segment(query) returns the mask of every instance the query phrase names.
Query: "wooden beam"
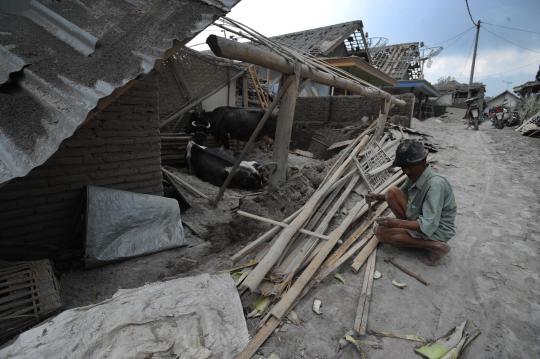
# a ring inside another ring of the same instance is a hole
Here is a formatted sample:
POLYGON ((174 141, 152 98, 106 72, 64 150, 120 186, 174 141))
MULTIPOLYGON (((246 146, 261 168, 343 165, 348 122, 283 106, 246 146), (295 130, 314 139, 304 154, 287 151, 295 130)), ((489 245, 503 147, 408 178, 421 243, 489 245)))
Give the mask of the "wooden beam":
MULTIPOLYGON (((215 35, 210 35, 206 42, 216 56, 237 60, 257 65, 289 75, 295 72, 294 66, 296 65, 278 53, 248 44, 222 38, 215 35)), ((353 81, 344 77, 339 77, 319 70, 301 63, 298 70, 300 77, 310 79, 319 83, 344 89, 367 97, 384 98, 403 106, 405 102, 390 95, 390 94, 375 87, 369 87, 353 81)))
POLYGON ((291 139, 294 115, 299 86, 299 77, 294 75, 286 76, 282 79, 282 83, 286 83, 292 79, 292 83, 285 92, 284 97, 279 108, 278 117, 273 148, 273 160, 276 164, 276 171, 271 175, 270 182, 273 187, 277 188, 286 181, 286 175, 290 142, 291 139))
POLYGON ((372 238, 360 252, 356 258, 354 260, 351 266, 354 272, 357 272, 362 266, 366 261, 371 254, 375 249, 378 246, 379 242, 378 238, 374 235, 372 238))

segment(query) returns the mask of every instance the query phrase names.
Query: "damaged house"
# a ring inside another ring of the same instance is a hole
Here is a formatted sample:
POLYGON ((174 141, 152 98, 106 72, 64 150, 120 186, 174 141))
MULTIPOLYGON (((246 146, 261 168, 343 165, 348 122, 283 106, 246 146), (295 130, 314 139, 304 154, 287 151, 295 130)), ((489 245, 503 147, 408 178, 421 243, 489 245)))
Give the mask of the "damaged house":
POLYGON ((441 47, 431 48, 425 48, 423 42, 412 42, 385 46, 376 50, 372 56, 372 62, 374 66, 388 74, 398 82, 392 86, 385 86, 384 89, 390 93, 395 94, 413 94, 415 99, 414 110, 414 116, 420 119, 424 119, 433 115, 433 109, 428 102, 429 97, 437 97, 440 95, 430 82, 424 79, 423 71, 425 64, 430 62, 442 49, 441 47))
POLYGON ((89 184, 149 194, 162 194, 159 122, 160 118, 159 73, 152 72, 155 59, 166 58, 174 46, 180 48, 217 17, 226 13, 235 2, 224 3, 189 0, 179 2, 163 0, 158 4, 107 1, 86 6, 76 1, 61 2, 49 1, 41 3, 34 1, 24 4, 4 3, 0 8, 1 26, 2 85, 0 95, 0 129, 2 148, 0 155, 0 252, 3 259, 30 259, 43 258, 66 259, 80 256, 82 223, 79 216, 83 189, 89 184), (103 15, 106 7, 114 16, 103 15))
POLYGON ((473 83, 470 87, 468 84, 464 84, 460 83, 454 80, 435 85, 435 87, 441 95, 439 99, 443 105, 449 103, 454 107, 466 108, 466 104, 465 101, 467 100, 469 91, 469 89, 471 93, 471 97, 483 97, 485 93, 485 84, 481 83, 473 83))

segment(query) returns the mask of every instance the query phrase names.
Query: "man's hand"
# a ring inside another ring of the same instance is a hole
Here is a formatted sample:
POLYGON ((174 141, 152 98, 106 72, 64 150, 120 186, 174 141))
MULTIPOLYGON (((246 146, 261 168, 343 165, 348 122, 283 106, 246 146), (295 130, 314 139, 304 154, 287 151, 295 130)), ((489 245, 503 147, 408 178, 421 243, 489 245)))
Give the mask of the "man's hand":
POLYGON ((399 226, 399 222, 400 220, 395 218, 389 217, 380 217, 375 219, 375 221, 381 226, 389 228, 398 228, 399 226))
POLYGON ((377 194, 372 192, 370 192, 365 195, 365 201, 369 203, 379 201, 384 201, 385 199, 385 195, 381 194, 377 194))

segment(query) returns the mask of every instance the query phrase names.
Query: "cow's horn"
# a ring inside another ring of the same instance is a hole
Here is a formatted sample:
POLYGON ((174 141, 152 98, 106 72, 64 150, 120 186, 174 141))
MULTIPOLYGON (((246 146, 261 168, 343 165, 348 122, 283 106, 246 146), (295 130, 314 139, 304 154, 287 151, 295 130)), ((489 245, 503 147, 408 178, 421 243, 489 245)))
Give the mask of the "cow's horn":
POLYGON ((209 122, 206 127, 208 129, 210 129, 211 125, 209 122))

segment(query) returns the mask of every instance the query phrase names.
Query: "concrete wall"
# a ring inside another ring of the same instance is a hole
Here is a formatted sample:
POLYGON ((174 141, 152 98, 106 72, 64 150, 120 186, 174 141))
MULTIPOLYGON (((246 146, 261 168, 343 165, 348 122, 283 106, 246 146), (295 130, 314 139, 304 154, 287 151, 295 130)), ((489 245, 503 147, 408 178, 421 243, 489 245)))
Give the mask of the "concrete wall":
MULTIPOLYGON (((384 100, 369 98, 362 96, 323 96, 321 97, 299 97, 296 106, 294 119, 295 123, 312 123, 341 122, 350 122, 359 121, 365 116, 371 119, 375 119, 378 115, 384 100)), ((406 116, 410 119, 414 105, 414 94, 404 94, 404 95, 395 96, 406 101, 406 106, 394 106, 390 111, 390 116, 395 115, 399 115, 406 116)))
POLYGON ((231 81, 229 85, 222 88, 215 94, 202 101, 202 106, 203 110, 207 111, 211 111, 218 107, 223 106, 236 106, 236 81, 231 81))
POLYGON ((44 258, 65 259, 80 255, 82 247, 83 218, 80 211, 84 208, 82 194, 86 185, 90 184, 143 193, 160 195, 163 191, 160 167, 160 141, 158 123, 158 97, 155 77, 149 76, 136 84, 106 109, 76 131, 74 135, 63 142, 57 152, 45 163, 31 171, 27 176, 13 180, 0 188, 0 259, 25 259, 44 258))

